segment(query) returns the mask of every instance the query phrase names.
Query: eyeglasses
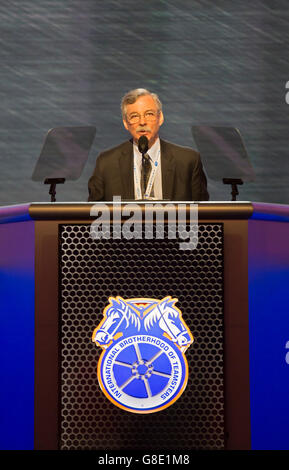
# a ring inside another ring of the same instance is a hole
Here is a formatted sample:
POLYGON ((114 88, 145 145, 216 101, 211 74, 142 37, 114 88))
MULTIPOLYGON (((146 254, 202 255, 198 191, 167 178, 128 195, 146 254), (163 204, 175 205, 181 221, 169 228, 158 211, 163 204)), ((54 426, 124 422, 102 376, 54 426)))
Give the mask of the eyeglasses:
MULTIPOLYGON (((144 119, 148 122, 155 122, 159 114, 159 111, 146 111, 143 115, 144 119)), ((127 117, 127 121, 131 124, 135 124, 139 123, 141 119, 141 115, 137 113, 132 113, 127 117)))

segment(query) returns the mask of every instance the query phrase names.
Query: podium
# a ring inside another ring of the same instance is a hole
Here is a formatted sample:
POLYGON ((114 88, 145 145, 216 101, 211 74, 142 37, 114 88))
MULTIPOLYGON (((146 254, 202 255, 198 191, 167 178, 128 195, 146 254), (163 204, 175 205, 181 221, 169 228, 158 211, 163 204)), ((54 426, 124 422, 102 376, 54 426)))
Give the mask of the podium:
MULTIPOLYGON (((165 452, 216 449, 289 449, 287 427, 288 417, 289 327, 288 289, 289 281, 289 206, 246 202, 214 202, 198 203, 198 243, 193 250, 181 250, 179 237, 158 237, 155 231, 146 239, 144 229, 144 216, 148 203, 138 204, 141 228, 138 239, 120 234, 121 228, 131 215, 134 206, 124 202, 116 208, 111 202, 105 205, 110 234, 100 239, 92 238, 91 227, 104 203, 33 203, 0 208, 0 253, 1 257, 0 292, 2 379, 0 449, 74 449, 161 451, 165 452), (178 299, 177 305, 194 338, 194 342, 186 352, 188 367, 188 383, 180 397, 167 408, 155 413, 137 414, 121 409, 108 400, 98 385, 97 368, 100 351, 92 341, 93 331, 102 319, 110 297, 127 299, 144 298, 162 299, 167 296, 178 299), (119 221, 117 231, 113 233, 112 224, 119 221)), ((155 213, 163 213, 165 226, 176 209, 185 204, 188 225, 190 203, 159 203, 155 213)))

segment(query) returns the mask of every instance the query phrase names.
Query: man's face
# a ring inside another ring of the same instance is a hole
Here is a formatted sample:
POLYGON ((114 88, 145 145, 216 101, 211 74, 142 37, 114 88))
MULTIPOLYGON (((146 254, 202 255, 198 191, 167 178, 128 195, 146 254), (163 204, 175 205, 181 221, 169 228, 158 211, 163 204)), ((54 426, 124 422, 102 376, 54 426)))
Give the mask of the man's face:
POLYGON ((145 95, 139 97, 134 104, 128 104, 126 107, 126 115, 123 121, 124 127, 129 131, 133 138, 134 142, 138 142, 138 140, 142 135, 146 136, 149 142, 149 148, 152 146, 158 137, 159 128, 162 124, 164 120, 163 113, 158 111, 157 105, 151 95, 145 95), (139 121, 135 123, 131 123, 129 120, 137 115, 139 116, 139 121), (155 120, 151 121, 149 117, 155 115, 155 120))

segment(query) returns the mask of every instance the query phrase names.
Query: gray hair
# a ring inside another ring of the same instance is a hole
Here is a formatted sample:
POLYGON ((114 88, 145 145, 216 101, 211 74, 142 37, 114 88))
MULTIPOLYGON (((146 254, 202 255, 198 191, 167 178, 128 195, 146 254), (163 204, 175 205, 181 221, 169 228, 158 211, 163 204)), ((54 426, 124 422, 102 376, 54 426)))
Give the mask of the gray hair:
POLYGON ((146 89, 140 88, 129 91, 125 94, 121 101, 121 108, 122 116, 125 120, 126 116, 126 107, 128 104, 132 104, 136 102, 138 98, 142 96, 149 95, 153 98, 157 106, 159 112, 162 111, 162 104, 157 94, 153 93, 146 89))

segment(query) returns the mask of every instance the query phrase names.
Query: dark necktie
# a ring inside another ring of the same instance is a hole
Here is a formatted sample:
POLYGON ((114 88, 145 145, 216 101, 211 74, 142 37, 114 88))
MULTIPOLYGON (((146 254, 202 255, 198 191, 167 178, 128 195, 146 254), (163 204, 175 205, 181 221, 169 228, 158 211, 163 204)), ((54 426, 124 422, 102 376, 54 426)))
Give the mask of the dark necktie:
MULTIPOLYGON (((147 186, 152 168, 151 165, 151 160, 149 155, 148 154, 144 154, 142 158, 142 170, 141 175, 142 191, 143 197, 144 197, 147 186)), ((153 188, 152 190, 149 196, 153 196, 153 188)))

